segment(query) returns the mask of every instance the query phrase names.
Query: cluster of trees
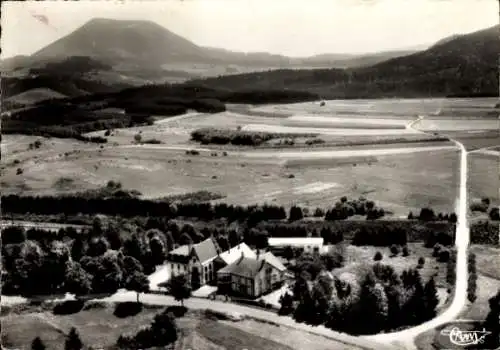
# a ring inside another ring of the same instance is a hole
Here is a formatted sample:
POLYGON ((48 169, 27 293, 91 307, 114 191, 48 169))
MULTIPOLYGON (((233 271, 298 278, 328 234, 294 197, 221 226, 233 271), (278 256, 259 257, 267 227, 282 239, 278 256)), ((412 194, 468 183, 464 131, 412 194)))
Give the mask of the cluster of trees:
POLYGON ((303 137, 309 136, 311 137, 316 135, 312 134, 289 134, 266 132, 247 131, 226 129, 208 128, 202 128, 193 131, 191 134, 191 139, 202 144, 214 144, 223 145, 230 144, 238 146, 258 146, 268 141, 273 139, 292 138, 301 136, 303 137))
POLYGON ((163 216, 168 218, 185 217, 198 218, 204 220, 211 220, 219 218, 226 218, 231 221, 244 220, 255 223, 266 220, 279 220, 286 219, 287 215, 283 207, 272 205, 266 205, 238 206, 221 203, 214 204, 208 203, 169 203, 162 200, 152 200, 140 199, 135 197, 129 198, 116 197, 110 198, 88 198, 78 194, 63 196, 24 196, 14 195, 2 196, 2 209, 4 213, 53 215, 58 214, 70 215, 81 214, 94 214, 117 215, 125 217, 142 216, 163 216))
POLYGON ((421 221, 429 222, 434 221, 447 221, 451 223, 456 223, 457 221, 457 217, 455 213, 441 213, 436 214, 432 208, 422 208, 418 216, 415 216, 412 211, 409 212, 408 217, 409 220, 417 219, 421 221))
POLYGON ((477 349, 497 349, 500 345, 500 288, 497 293, 489 299, 489 306, 490 310, 484 322, 480 326, 480 330, 484 329, 492 333, 485 338, 483 343, 477 345, 477 349))
POLYGON ((500 212, 498 206, 491 206, 491 202, 489 198, 483 198, 479 201, 474 201, 470 206, 470 210, 472 211, 476 211, 486 213, 488 213, 490 220, 495 221, 500 221, 500 212))
MULTIPOLYGON (((64 347, 65 350, 81 350, 85 347, 76 328, 72 327, 66 337, 64 347)), ((44 350, 47 348, 43 341, 40 337, 36 337, 32 342, 31 347, 32 350, 44 350)))
POLYGON ((118 338, 116 345, 119 349, 147 349, 157 347, 163 347, 173 343, 178 339, 178 330, 174 315, 166 310, 165 311, 156 315, 150 325, 138 331, 135 335, 129 336, 125 336, 123 335, 118 338))
POLYGON ((402 327, 416 325, 431 319, 436 316, 436 309, 439 302, 435 282, 433 278, 424 283, 417 269, 406 270, 401 275, 397 274, 391 266, 377 263, 373 267, 358 279, 355 275, 343 275, 335 277, 323 272, 318 273, 315 278, 308 270, 303 270, 297 277, 293 290, 293 299, 288 296, 283 298, 281 314, 292 313, 296 321, 309 323, 315 325, 323 324, 331 329, 356 335, 371 334, 398 329, 402 327), (291 299, 296 301, 291 304, 291 299))
POLYGON ((326 212, 325 220, 333 221, 338 220, 343 220, 347 219, 352 216, 357 215, 365 216, 369 220, 375 220, 381 218, 386 214, 383 208, 376 208, 375 203, 372 201, 367 200, 363 197, 361 197, 357 200, 349 200, 345 196, 340 199, 340 201, 336 202, 334 207, 326 212))
POLYGON ((96 223, 88 233, 80 234, 69 228, 55 237, 53 233, 31 228, 26 234, 23 229, 14 227, 4 230, 5 241, 2 247, 2 260, 5 271, 3 278, 3 292, 7 294, 33 295, 54 294, 69 292, 80 297, 91 293, 101 293, 112 294, 122 287, 138 293, 148 291, 149 283, 146 275, 154 271, 155 265, 164 260, 168 243, 165 236, 153 230, 141 235, 129 232, 129 238, 123 239, 121 236, 126 228, 103 227, 97 218, 96 223), (63 236, 63 240, 58 240, 59 236, 63 236), (34 238, 29 241, 28 236, 34 238))
POLYGON ((184 114, 190 109, 192 109, 202 113, 215 113, 224 112, 226 108, 225 104, 216 99, 193 99, 177 97, 172 97, 168 98, 164 97, 157 97, 153 98, 143 98, 136 100, 116 98, 111 104, 112 106, 117 107, 124 108, 127 113, 143 113, 151 115, 174 116, 184 114))

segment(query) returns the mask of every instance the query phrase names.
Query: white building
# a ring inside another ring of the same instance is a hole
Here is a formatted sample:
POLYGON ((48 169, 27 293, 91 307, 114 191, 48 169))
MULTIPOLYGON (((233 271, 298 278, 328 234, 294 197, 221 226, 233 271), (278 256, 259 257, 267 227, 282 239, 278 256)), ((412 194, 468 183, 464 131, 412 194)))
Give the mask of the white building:
POLYGON ((323 252, 323 245, 324 241, 322 237, 269 237, 268 240, 268 246, 272 249, 283 249, 286 247, 298 248, 303 250, 305 252, 311 253, 315 252, 319 253, 323 252))

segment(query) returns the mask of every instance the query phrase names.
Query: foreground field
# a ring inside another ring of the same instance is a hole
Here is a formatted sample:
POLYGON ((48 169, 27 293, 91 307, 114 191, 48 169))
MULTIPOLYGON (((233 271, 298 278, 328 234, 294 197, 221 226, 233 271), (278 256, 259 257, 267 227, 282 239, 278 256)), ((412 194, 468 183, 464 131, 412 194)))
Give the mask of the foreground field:
MULTIPOLYGON (((2 342, 5 347, 20 349, 30 349, 32 340, 37 336, 41 337, 48 349, 63 349, 65 337, 71 327, 76 327, 84 344, 94 348, 111 349, 120 335, 125 334, 134 334, 142 327, 150 324, 155 315, 164 309, 160 307, 148 306, 135 316, 124 318, 119 318, 113 315, 114 308, 112 304, 107 306, 102 304, 95 308, 70 315, 54 315, 51 311, 35 310, 9 314, 2 316, 2 342)), ((266 332, 262 332, 263 323, 251 319, 247 319, 239 322, 221 321, 206 318, 201 311, 193 311, 180 318, 176 319, 181 334, 175 345, 175 350, 226 350, 240 349, 259 350, 299 350, 307 348, 320 350, 335 349, 357 349, 359 348, 316 335, 270 324, 265 324, 266 332)))

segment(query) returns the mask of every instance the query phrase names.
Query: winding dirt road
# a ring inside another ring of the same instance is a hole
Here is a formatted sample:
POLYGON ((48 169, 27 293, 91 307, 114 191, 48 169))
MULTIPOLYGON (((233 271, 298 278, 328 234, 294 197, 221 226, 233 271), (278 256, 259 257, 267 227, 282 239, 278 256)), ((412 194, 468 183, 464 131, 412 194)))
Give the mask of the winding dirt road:
MULTIPOLYGON (((467 215, 467 174, 468 170, 467 157, 468 153, 464 145, 458 141, 450 138, 461 150, 460 173, 460 187, 458 201, 458 205, 456 235, 455 245, 457 250, 456 267, 456 282, 454 290, 454 298, 447 310, 433 319, 420 325, 402 331, 391 333, 381 334, 365 337, 378 342, 386 342, 402 346, 408 349, 416 349, 414 339, 419 335, 456 319, 465 306, 467 299, 467 282, 468 278, 467 257, 467 251, 470 239, 467 215)), ((410 129, 424 118, 420 116, 417 120, 409 124, 410 129)))

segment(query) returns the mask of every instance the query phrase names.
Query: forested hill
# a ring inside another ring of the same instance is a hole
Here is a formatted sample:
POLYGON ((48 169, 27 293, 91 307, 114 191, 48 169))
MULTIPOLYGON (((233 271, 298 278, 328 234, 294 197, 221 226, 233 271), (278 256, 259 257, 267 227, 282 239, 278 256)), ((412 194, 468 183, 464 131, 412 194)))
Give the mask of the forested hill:
POLYGON ((284 88, 315 93, 325 98, 357 98, 402 97, 481 96, 498 96, 498 57, 500 46, 499 25, 490 28, 465 35, 450 38, 435 45, 427 50, 406 56, 394 58, 369 67, 355 68, 345 70, 335 69, 294 70, 290 69, 218 77, 202 80, 205 86, 215 88, 236 89, 244 86, 249 89, 284 88))

